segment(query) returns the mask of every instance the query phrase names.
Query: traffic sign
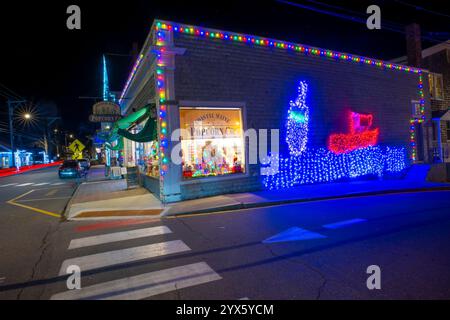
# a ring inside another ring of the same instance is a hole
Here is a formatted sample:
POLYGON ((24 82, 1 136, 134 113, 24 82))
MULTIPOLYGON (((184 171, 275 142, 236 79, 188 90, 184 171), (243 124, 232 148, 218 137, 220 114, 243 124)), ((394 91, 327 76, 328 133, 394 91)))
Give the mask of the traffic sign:
POLYGON ((72 155, 72 159, 74 160, 78 160, 83 159, 83 155, 82 152, 76 152, 72 155))
POLYGON ((85 150, 85 146, 77 139, 75 139, 69 146, 69 148, 74 154, 79 153, 81 153, 84 148, 85 150))

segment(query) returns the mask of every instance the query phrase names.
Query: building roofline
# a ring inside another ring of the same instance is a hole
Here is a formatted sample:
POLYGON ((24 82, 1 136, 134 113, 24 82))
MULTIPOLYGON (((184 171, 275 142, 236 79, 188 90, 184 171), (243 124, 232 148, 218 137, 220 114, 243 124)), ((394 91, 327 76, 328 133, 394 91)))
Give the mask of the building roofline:
MULTIPOLYGON (((427 70, 421 68, 411 67, 404 64, 398 64, 391 61, 384 60, 338 51, 332 50, 281 40, 242 33, 228 31, 185 24, 172 21, 158 19, 154 19, 149 33, 140 52, 140 54, 131 71, 126 84, 122 92, 121 97, 122 99, 125 95, 132 81, 140 66, 140 61, 145 55, 146 51, 150 49, 149 43, 152 32, 156 27, 164 25, 190 31, 182 33, 196 35, 197 30, 216 35, 227 35, 231 38, 235 36, 239 38, 247 39, 256 46, 269 47, 274 47, 287 50, 303 52, 312 56, 322 56, 352 62, 360 63, 367 65, 376 66, 380 68, 387 68, 393 70, 402 71, 410 73, 420 73, 427 70)), ((221 37, 210 37, 217 39, 221 37)), ((119 104, 121 104, 121 98, 119 104)))
POLYGON ((450 40, 446 40, 448 41, 443 42, 428 48, 422 50, 422 58, 428 57, 429 56, 446 49, 450 49, 450 40))

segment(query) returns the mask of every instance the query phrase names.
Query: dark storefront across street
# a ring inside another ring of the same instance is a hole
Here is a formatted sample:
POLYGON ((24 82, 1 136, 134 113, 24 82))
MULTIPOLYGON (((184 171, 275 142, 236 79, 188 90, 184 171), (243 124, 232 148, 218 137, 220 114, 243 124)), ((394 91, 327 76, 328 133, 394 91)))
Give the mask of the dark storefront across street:
POLYGON ((276 189, 311 183, 330 182, 369 176, 398 176, 414 163, 429 161, 428 146, 431 119, 425 70, 364 57, 265 38, 162 21, 155 21, 119 100, 123 115, 134 120, 118 129, 116 141, 111 146, 121 150, 125 167, 138 167, 143 185, 164 201, 169 202, 227 193, 251 191, 263 188, 276 189), (279 129, 280 150, 254 164, 250 130, 256 131, 259 150, 262 142, 259 130, 267 130, 267 140, 271 140, 271 131, 279 129), (173 149, 182 157, 178 163, 172 159, 173 149), (181 129, 175 140, 171 142, 171 135, 175 129, 181 129))

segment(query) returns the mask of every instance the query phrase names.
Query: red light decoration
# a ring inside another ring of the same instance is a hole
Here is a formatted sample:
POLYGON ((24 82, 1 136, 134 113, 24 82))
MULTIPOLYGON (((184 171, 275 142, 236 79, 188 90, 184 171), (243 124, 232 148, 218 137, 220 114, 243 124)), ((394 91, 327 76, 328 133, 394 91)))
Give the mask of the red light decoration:
POLYGON ((361 114, 354 112, 350 112, 349 116, 350 128, 349 133, 331 134, 328 139, 328 149, 332 152, 336 154, 348 153, 354 150, 364 148, 371 146, 375 146, 378 142, 379 130, 378 128, 370 130, 373 120, 373 116, 370 114, 361 114))

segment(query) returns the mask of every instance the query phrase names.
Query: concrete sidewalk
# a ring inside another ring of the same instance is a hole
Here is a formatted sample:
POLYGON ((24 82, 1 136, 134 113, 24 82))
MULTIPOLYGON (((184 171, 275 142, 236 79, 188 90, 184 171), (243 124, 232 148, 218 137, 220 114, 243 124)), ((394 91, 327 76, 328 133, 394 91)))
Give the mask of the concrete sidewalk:
POLYGON ((65 216, 67 220, 96 219, 114 219, 126 217, 128 218, 137 217, 141 218, 148 215, 153 216, 159 216, 164 210, 164 208, 159 200, 144 188, 139 188, 127 189, 126 179, 114 180, 110 180, 104 177, 104 166, 92 166, 84 182, 80 184, 68 204, 65 211, 65 216))
POLYGON ((404 193, 429 191, 438 190, 450 190, 450 184, 446 183, 412 182, 407 180, 389 180, 377 181, 359 181, 301 186, 283 190, 268 190, 245 193, 230 194, 180 202, 172 204, 165 212, 165 215, 173 215, 207 213, 222 211, 243 209, 293 203, 338 199, 343 198, 367 196, 387 194, 404 193))
MULTIPOLYGON (((119 213, 114 218, 125 217, 130 210, 160 210, 158 216, 166 216, 205 213, 269 206, 283 204, 325 200, 386 194, 440 190, 450 190, 450 183, 434 183, 425 181, 428 170, 426 166, 418 166, 410 170, 403 179, 389 180, 364 180, 324 184, 306 185, 280 190, 267 190, 243 193, 229 194, 176 202, 164 205, 152 194, 145 189, 141 188, 126 190, 126 180, 109 180, 89 181, 80 185, 66 210, 66 218, 71 219, 78 219, 83 212, 102 211, 115 211, 119 213)), ((97 168, 91 173, 94 177, 101 168, 97 168)))

